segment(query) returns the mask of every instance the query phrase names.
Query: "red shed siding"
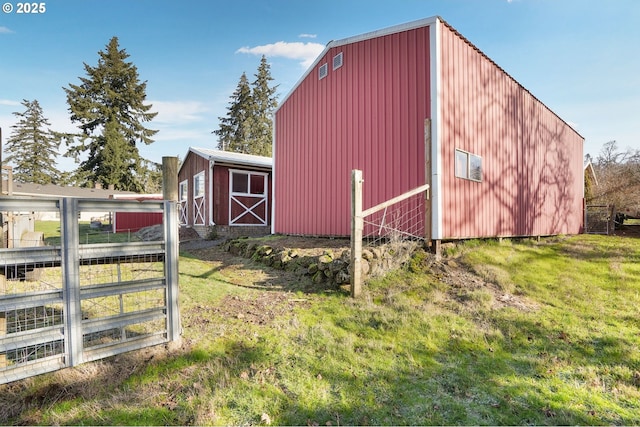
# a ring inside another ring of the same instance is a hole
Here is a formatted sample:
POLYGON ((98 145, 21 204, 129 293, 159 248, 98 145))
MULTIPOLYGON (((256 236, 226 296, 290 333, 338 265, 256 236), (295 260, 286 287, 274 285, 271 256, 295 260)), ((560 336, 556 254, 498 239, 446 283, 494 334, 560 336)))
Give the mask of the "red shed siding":
POLYGON ((350 231, 350 176, 352 168, 362 169, 365 179, 364 206, 369 207, 425 183, 424 119, 430 116, 429 80, 429 27, 410 30, 331 48, 276 112, 275 179, 276 214, 274 229, 276 233, 322 235, 348 235, 350 231), (343 52, 343 67, 332 70, 333 56, 343 52), (327 62, 329 71, 327 77, 318 80, 318 68, 327 62))
POLYGON ((213 172, 213 221, 219 225, 229 225, 229 168, 227 167, 214 165, 213 172))
POLYGON ((179 172, 178 179, 179 183, 185 180, 187 181, 188 192, 187 207, 187 225, 194 225, 194 218, 195 214, 194 203, 194 176, 203 171, 205 176, 205 199, 203 209, 204 207, 204 225, 209 225, 209 175, 210 171, 209 164, 209 160, 193 153, 194 152, 189 152, 185 158, 184 163, 179 172))
POLYGON ((161 224, 163 223, 163 214, 154 212, 115 212, 115 232, 122 232, 127 231, 136 232, 145 227, 161 224))
MULTIPOLYGON (((230 198, 229 188, 230 184, 229 179, 230 170, 245 170, 251 172, 267 173, 268 170, 241 165, 213 164, 213 181, 210 188, 210 178, 211 170, 209 159, 189 151, 186 157, 184 163, 179 172, 178 182, 187 181, 187 218, 186 225, 194 225, 195 214, 194 201, 194 184, 193 177, 204 170, 205 181, 204 206, 204 226, 210 225, 210 211, 212 206, 213 222, 217 225, 229 225, 229 208, 230 198)), ((268 172, 267 187, 267 210, 262 209, 258 212, 267 214, 267 224, 270 224, 271 216, 271 202, 272 174, 268 172)))
POLYGON ((475 237, 573 234, 581 232, 583 211, 583 138, 493 63, 446 25, 441 25, 441 103, 442 119, 440 155, 442 163, 441 191, 442 203, 442 239, 475 237), (481 156, 483 160, 483 182, 476 182, 454 177, 454 152, 456 148, 481 156))

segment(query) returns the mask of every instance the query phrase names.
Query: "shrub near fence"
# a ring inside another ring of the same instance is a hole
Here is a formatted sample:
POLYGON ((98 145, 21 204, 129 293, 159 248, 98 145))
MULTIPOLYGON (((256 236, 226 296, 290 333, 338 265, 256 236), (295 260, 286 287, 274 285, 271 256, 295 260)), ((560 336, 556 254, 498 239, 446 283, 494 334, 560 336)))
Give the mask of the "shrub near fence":
POLYGON ((31 211, 59 211, 61 238, 58 245, 28 248, 0 249, 0 384, 148 346, 176 340, 179 336, 179 316, 177 302, 178 282, 177 259, 178 255, 177 210, 175 203, 101 200, 1 198, 0 212, 31 211), (164 240, 159 242, 138 242, 97 244, 81 242, 78 223, 79 211, 98 209, 138 212, 162 212, 164 216, 164 240))

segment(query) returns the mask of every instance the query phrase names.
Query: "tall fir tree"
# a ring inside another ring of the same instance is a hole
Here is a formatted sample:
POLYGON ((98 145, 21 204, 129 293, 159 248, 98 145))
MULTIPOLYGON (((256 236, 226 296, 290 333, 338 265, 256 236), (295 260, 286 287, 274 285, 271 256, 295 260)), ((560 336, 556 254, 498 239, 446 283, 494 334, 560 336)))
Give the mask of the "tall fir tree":
POLYGON ((112 184, 117 190, 144 191, 145 176, 149 173, 144 159, 140 156, 137 143, 151 144, 157 131, 146 128, 142 123, 151 121, 157 114, 150 112, 152 105, 146 103, 146 81, 140 82, 136 65, 126 61, 129 56, 125 49, 120 50, 117 37, 113 37, 108 44, 105 51, 100 51, 97 67, 84 64, 87 77, 80 77, 80 85, 70 84, 65 90, 72 122, 77 123, 82 133, 67 139, 68 151, 66 155, 73 157, 80 162, 76 176, 81 177, 85 186, 99 183, 106 187, 112 184), (80 161, 82 154, 86 155, 86 159, 80 161))
POLYGON ((250 84, 245 73, 242 74, 237 87, 232 95, 225 117, 219 117, 220 123, 219 128, 212 132, 218 136, 218 149, 243 153, 266 156, 271 156, 272 148, 272 120, 271 116, 277 104, 275 92, 277 87, 269 86, 273 79, 270 73, 270 67, 264 55, 255 75, 255 81, 250 84))
POLYGON ((247 142, 249 135, 249 121, 253 114, 254 109, 250 86, 245 72, 243 73, 233 94, 227 110, 227 117, 219 117, 220 123, 220 127, 212 133, 218 134, 218 149, 226 151, 230 151, 242 153, 249 153, 247 142))
POLYGON ((50 124, 37 100, 23 100, 21 104, 25 107, 25 111, 12 113, 18 118, 18 122, 12 126, 12 133, 7 141, 6 150, 8 154, 6 161, 14 165, 13 172, 14 179, 19 182, 28 182, 42 184, 58 183, 60 175, 56 165, 58 153, 59 141, 49 128, 50 124))
POLYGON ((276 94, 277 86, 271 86, 271 82, 275 79, 271 76, 270 67, 264 55, 263 55, 252 86, 252 95, 254 107, 254 113, 250 135, 250 139, 249 144, 251 153, 264 156, 271 156, 272 152, 272 115, 277 105, 277 101, 276 94))

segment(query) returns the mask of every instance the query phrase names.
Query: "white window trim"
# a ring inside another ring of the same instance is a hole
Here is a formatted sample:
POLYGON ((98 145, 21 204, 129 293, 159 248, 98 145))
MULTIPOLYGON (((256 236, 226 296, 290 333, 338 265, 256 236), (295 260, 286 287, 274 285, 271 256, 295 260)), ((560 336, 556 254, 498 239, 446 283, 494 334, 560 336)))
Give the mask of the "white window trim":
POLYGON ((179 221, 180 225, 188 225, 188 178, 179 183, 179 199, 178 203, 179 211, 179 221))
POLYGON ((182 181, 179 184, 179 200, 182 201, 188 200, 188 181, 187 179, 182 181))
POLYGON ((203 197, 206 193, 206 187, 204 179, 205 179, 205 174, 204 170, 193 176, 193 197, 194 199, 203 197), (202 187, 202 193, 198 195, 200 187, 201 189, 202 187), (197 184, 198 180, 202 182, 202 184, 197 184), (197 179, 200 178, 200 180, 197 179))
POLYGON ((480 156, 470 152, 456 148, 454 154, 454 171, 456 178, 464 179, 476 182, 483 182, 484 173, 483 158, 480 156), (458 173, 457 163, 458 153, 463 153, 467 156, 466 165, 466 176, 460 176, 458 173), (472 158, 479 159, 481 167, 480 168, 480 179, 473 178, 471 171, 472 158))

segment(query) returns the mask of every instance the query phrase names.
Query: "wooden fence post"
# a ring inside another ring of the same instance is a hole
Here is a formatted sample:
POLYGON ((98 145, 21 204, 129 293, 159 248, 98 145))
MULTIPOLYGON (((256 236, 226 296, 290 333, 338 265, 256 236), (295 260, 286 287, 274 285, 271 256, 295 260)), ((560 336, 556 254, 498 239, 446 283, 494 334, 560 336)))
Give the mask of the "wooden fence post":
POLYGON ((362 208, 362 188, 363 182, 362 175, 362 171, 358 170, 352 170, 351 183, 352 196, 351 205, 351 259, 351 295, 354 299, 359 296, 361 292, 362 278, 362 265, 361 267, 362 251, 363 223, 362 208))
POLYGON ((163 200, 178 201, 178 157, 162 157, 162 170, 163 180, 162 184, 163 190, 163 200))

